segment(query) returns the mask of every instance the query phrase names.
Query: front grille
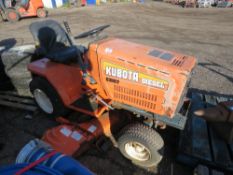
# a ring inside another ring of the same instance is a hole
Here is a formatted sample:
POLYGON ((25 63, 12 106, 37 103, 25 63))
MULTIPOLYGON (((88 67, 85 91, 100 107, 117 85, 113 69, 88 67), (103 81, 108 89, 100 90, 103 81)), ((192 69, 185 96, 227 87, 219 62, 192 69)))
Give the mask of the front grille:
POLYGON ((118 101, 125 102, 123 103, 134 105, 141 108, 146 109, 151 111, 156 109, 156 106, 157 96, 152 94, 148 93, 133 89, 124 87, 118 85, 114 85, 114 98, 118 100, 118 101))

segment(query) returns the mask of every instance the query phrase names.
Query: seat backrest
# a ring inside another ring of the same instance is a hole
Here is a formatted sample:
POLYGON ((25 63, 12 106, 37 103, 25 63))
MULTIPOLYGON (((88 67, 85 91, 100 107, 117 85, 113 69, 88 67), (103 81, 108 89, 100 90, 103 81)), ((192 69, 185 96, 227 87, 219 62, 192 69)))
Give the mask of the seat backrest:
POLYGON ((29 7, 29 0, 19 0, 19 2, 18 2, 20 6, 26 9, 29 7))
POLYGON ((38 50, 39 50, 39 54, 43 56, 55 51, 67 47, 65 46, 69 46, 69 41, 67 35, 65 31, 61 26, 60 24, 53 20, 45 20, 43 21, 35 22, 30 25, 30 27, 29 27, 37 46, 38 50))
POLYGON ((12 0, 2 0, 2 1, 4 4, 5 8, 12 8, 14 3, 12 0))
POLYGON ((1 10, 5 9, 5 5, 4 1, 0 0, 0 9, 3 9, 1 10))

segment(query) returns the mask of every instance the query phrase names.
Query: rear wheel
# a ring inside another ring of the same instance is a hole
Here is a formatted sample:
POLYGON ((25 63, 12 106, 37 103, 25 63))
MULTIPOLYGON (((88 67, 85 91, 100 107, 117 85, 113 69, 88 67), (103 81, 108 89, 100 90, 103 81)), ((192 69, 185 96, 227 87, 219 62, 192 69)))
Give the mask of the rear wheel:
POLYGON ((66 109, 60 97, 56 91, 53 87, 47 80, 41 77, 35 77, 30 83, 30 90, 34 97, 36 102, 41 110, 48 115, 53 117, 57 117, 66 115, 68 113, 68 109, 66 109))
POLYGON ((38 8, 37 11, 37 15, 39 18, 43 18, 47 17, 48 13, 44 8, 38 8))
POLYGON ((121 152, 125 157, 129 159, 135 164, 139 166, 147 169, 155 166, 162 160, 163 154, 163 148, 164 144, 163 140, 159 134, 153 129, 150 128, 142 124, 138 123, 134 124, 132 124, 123 129, 122 134, 119 138, 118 141, 119 148, 121 152))
POLYGON ((5 11, 5 15, 8 21, 11 22, 15 22, 19 21, 20 17, 18 13, 13 9, 6 9, 5 11))

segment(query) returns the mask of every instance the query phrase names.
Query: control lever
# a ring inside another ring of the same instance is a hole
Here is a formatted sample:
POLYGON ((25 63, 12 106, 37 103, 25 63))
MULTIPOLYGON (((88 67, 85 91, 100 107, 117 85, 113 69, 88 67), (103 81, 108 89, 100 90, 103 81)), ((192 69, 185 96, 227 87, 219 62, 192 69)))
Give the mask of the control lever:
MULTIPOLYGON (((89 78, 89 80, 91 84, 95 84, 96 82, 93 77, 92 77, 87 73, 85 63, 84 65, 82 57, 78 49, 77 50, 78 60, 78 64, 79 64, 83 73, 83 83, 85 83, 85 79, 88 78, 89 78)), ((71 29, 67 21, 63 21, 63 22, 66 32, 67 37, 69 42, 71 46, 75 46, 74 42, 75 43, 74 37, 72 35, 71 29)))

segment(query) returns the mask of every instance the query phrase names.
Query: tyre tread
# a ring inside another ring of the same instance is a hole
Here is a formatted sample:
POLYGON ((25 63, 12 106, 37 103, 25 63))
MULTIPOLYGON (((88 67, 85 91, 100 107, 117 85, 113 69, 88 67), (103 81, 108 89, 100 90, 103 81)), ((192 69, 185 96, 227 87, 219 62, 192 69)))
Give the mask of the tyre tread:
MULTIPOLYGON (((129 139, 127 138, 137 138, 147 144, 149 149, 161 150, 160 151, 163 155, 163 150, 164 142, 160 135, 153 129, 141 123, 132 123, 127 126, 122 130, 121 135, 118 139, 118 143, 121 144, 120 147, 122 154, 129 158, 122 150, 122 144, 126 142, 124 141, 129 139)), ((149 168, 155 166, 161 161, 162 157, 162 155, 158 156, 159 155, 155 156, 158 158, 154 159, 154 157, 152 162, 150 161, 146 163, 141 164, 140 162, 132 160, 133 163, 143 168, 149 168)))
POLYGON ((136 136, 146 140, 151 144, 155 146, 157 148, 162 147, 164 144, 163 139, 161 139, 161 136, 151 128, 143 124, 139 123, 134 123, 129 125, 124 128, 122 134, 132 134, 136 136), (151 138, 155 138, 156 142, 153 142, 151 138))

